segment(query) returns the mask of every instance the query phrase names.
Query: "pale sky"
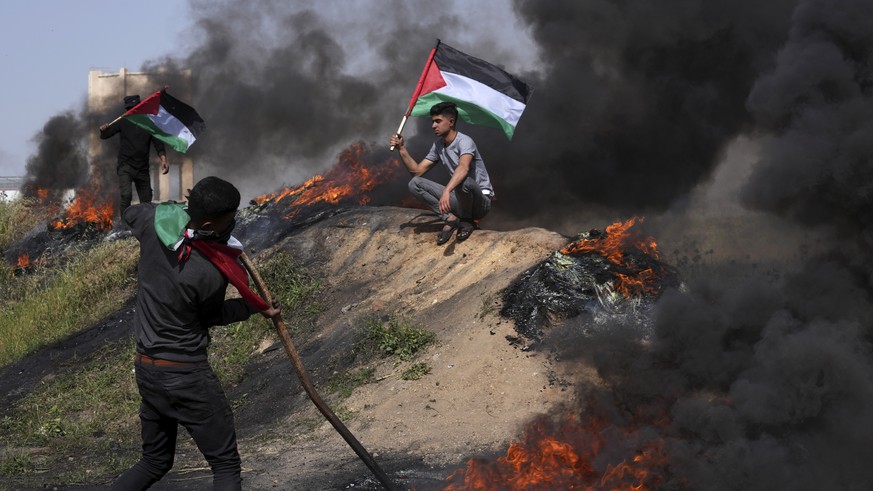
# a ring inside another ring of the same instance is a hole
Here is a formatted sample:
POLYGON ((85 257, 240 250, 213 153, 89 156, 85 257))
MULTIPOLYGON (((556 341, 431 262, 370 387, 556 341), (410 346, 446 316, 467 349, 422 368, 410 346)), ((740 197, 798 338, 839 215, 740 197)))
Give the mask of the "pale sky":
POLYGON ((0 118, 0 176, 24 176, 26 159, 36 150, 32 139, 50 118, 66 110, 80 111, 86 101, 89 69, 98 69, 108 72, 116 72, 123 67, 133 70, 139 69, 143 62, 185 49, 183 35, 188 25, 188 3, 174 0, 152 0, 148 2, 82 0, 78 1, 46 0, 3 2, 2 11, 3 27, 0 31, 0 62, 4 73, 0 102, 4 110, 0 118))

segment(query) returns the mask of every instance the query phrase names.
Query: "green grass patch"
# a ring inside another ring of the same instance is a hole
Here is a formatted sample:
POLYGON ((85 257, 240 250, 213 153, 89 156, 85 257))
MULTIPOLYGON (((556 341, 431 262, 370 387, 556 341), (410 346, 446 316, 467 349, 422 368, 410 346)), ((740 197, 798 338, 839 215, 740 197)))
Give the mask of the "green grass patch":
POLYGON ((408 368, 401 373, 401 378, 404 380, 418 380, 422 378, 431 372, 430 366, 426 363, 421 362, 413 364, 408 368))
POLYGON ((0 459, 0 476, 6 477, 18 475, 32 474, 35 470, 35 466, 29 452, 22 450, 7 450, 0 459))
POLYGON ((21 238, 42 221, 50 218, 52 214, 47 206, 40 206, 37 200, 32 198, 20 198, 10 201, 0 200, 0 250, 4 250, 15 241, 21 238))
POLYGON ((134 341, 129 338, 106 346, 81 365, 72 365, 66 370, 43 380, 33 391, 16 403, 9 415, 0 420, 0 438, 8 448, 22 449, 4 453, 0 458, 0 475, 6 478, 32 473, 37 468, 69 469, 61 478, 64 483, 80 483, 88 475, 100 476, 120 472, 138 460, 139 448, 138 418, 139 398, 133 373, 134 341), (40 449, 33 455, 28 454, 28 449, 40 449))
POLYGON ((0 303, 4 313, 0 320, 0 366, 15 362, 31 351, 91 325, 123 306, 135 293, 135 268, 138 257, 137 241, 131 239, 108 242, 96 246, 86 251, 73 252, 65 264, 55 269, 38 269, 32 273, 9 279, 3 284, 4 296, 0 303))
POLYGON ((403 361, 408 361, 420 351, 435 341, 435 335, 427 330, 423 325, 414 323, 406 317, 395 315, 385 318, 369 318, 364 321, 364 338, 357 343, 353 351, 357 354, 361 354, 368 357, 375 355, 386 357, 394 356, 403 361))
MULTIPOLYGON (((273 297, 279 300, 282 306, 282 317, 290 331, 301 332, 322 308, 316 296, 321 283, 305 269, 295 262, 291 256, 284 252, 278 252, 262 264, 258 265, 258 270, 273 297)), ((212 343, 210 350, 210 361, 220 380, 227 385, 237 384, 242 378, 247 364, 263 340, 271 337, 278 341, 272 322, 259 314, 254 314, 246 321, 223 327, 214 328, 212 343)))
POLYGON ((371 381, 375 372, 374 368, 364 368, 357 370, 337 373, 330 377, 326 385, 327 391, 331 393, 341 400, 348 398, 356 388, 371 381))
POLYGON ((333 410, 335 414, 339 420, 345 422, 349 422, 355 419, 359 413, 359 411, 354 411, 342 404, 337 405, 333 410))

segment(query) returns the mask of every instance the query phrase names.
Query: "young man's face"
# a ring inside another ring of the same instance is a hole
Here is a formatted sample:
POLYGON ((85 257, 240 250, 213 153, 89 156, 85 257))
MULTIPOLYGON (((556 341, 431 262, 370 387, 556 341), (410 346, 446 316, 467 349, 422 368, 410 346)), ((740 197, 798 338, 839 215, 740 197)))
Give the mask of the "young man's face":
POLYGON ((454 125, 454 119, 443 115, 433 115, 432 118, 432 128, 436 136, 441 137, 445 137, 450 131, 454 125))

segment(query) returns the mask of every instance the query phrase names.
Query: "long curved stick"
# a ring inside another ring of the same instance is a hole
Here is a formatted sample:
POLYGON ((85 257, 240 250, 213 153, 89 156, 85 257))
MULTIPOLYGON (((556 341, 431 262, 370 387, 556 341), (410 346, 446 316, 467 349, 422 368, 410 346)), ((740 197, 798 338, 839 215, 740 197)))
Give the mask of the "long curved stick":
MULTIPOLYGON (((374 459, 322 399, 313 386, 284 323, 279 315, 272 319, 286 352, 293 364, 296 374, 313 403, 373 473, 386 490, 393 491, 398 489, 390 480, 387 475, 379 466, 374 459)), ((272 297, 259 273, 244 251, 240 256, 242 262, 252 277, 262 297, 267 303, 272 304, 272 297)))

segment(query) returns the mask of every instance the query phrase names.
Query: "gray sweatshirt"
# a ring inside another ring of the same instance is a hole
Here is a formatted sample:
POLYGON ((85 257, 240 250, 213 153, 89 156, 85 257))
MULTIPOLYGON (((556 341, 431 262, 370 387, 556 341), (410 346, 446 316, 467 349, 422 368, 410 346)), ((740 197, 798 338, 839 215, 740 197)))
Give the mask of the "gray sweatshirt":
POLYGON ((257 311, 242 299, 224 300, 228 282, 221 272, 203 255, 193 248, 188 259, 179 265, 177 251, 170 250, 161 243, 154 228, 155 204, 146 203, 127 207, 122 216, 140 243, 140 257, 138 267, 138 289, 134 325, 138 352, 155 358, 187 362, 207 360, 207 348, 210 342, 209 326, 224 325, 244 320, 257 311))

